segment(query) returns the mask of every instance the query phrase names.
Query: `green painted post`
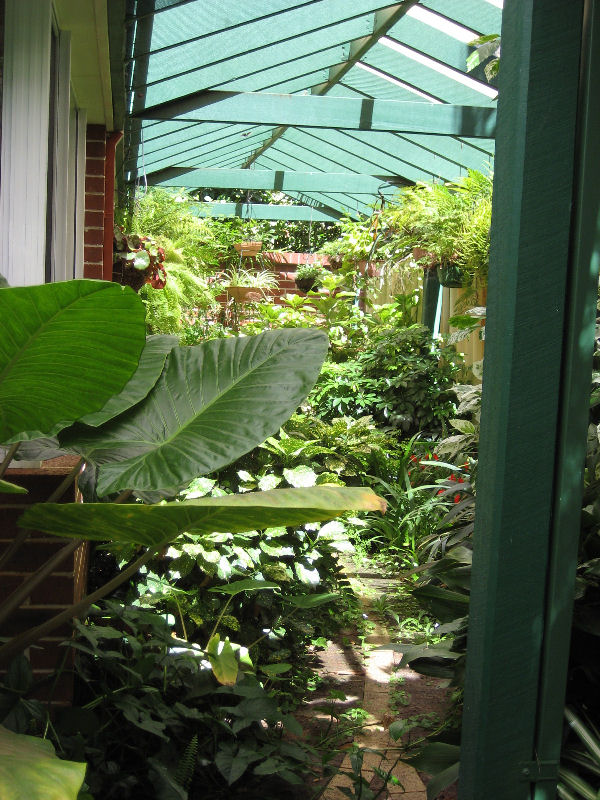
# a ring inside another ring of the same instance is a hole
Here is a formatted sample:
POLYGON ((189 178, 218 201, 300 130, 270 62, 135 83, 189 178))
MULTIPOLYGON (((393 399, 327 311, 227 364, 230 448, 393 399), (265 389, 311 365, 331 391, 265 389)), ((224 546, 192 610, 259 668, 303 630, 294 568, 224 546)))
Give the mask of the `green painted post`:
MULTIPOLYGON (((584 0, 507 0, 504 4, 491 257, 478 492, 459 795, 462 800, 530 800, 535 790, 540 676, 549 619, 546 606, 553 537, 554 494, 557 483, 557 460, 562 452, 556 426, 565 424, 563 380, 569 341, 564 332, 572 310, 567 305, 575 175, 576 125, 584 0)), ((576 536, 580 514, 571 505, 564 518, 576 536)), ((585 444, 569 439, 570 452, 582 458, 585 444)), ((569 642, 562 632, 553 645, 566 650, 569 642)), ((567 578, 573 574, 569 564, 562 564, 567 578)), ((577 403, 582 400, 582 386, 577 384, 577 403)), ((581 319, 572 331, 582 334, 581 319)), ((548 787, 556 779, 551 766, 548 787)))
MULTIPOLYGON (((597 90, 597 80, 600 73, 600 1, 589 0, 585 3, 582 45, 579 129, 581 133, 574 208, 573 243, 565 331, 565 350, 562 383, 562 398, 558 429, 558 454, 553 533, 551 544, 546 624, 542 661, 536 754, 540 762, 553 763, 560 758, 564 700, 569 651, 568 644, 572 621, 573 591, 578 551, 579 530, 576 524, 581 511, 584 460, 582 454, 587 432, 591 368, 596 322, 600 252, 600 165, 597 146, 597 133, 600 128, 600 97, 597 90)), ((540 782, 535 785, 534 800, 555 800, 555 783, 540 782)))

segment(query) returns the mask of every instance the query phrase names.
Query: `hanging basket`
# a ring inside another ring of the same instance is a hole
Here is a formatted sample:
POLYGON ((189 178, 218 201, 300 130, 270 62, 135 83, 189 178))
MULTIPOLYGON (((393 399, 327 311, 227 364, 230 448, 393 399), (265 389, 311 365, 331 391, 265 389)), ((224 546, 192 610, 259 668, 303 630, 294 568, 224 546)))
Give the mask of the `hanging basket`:
POLYGON ((453 262, 446 262, 437 266, 437 275, 439 283, 443 286, 449 288, 460 288, 464 286, 464 277, 460 266, 453 262))
POLYGON ((235 250, 242 256, 255 256, 261 251, 262 247, 262 241, 242 241, 244 242, 235 243, 234 246, 235 250))
POLYGON ((318 281, 314 278, 307 277, 309 278, 296 278, 295 281, 296 286, 301 292, 307 293, 316 288, 318 281))
POLYGON ((260 301, 263 297, 263 293, 259 289, 252 287, 231 285, 224 288, 229 298, 233 299, 238 303, 260 301))

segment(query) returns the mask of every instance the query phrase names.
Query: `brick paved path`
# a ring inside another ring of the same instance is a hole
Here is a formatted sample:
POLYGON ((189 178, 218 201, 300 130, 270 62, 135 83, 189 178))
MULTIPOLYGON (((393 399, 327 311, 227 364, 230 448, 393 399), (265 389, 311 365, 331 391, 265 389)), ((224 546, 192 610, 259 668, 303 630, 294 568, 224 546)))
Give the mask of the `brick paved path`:
MULTIPOLYGON (((386 583, 377 575, 363 572, 358 574, 350 563, 345 565, 348 576, 355 579, 365 613, 376 626, 366 638, 366 644, 373 646, 362 653, 358 646, 344 648, 334 643, 320 656, 322 663, 321 675, 329 686, 338 687, 346 694, 345 706, 356 705, 368 712, 367 724, 354 736, 354 743, 360 747, 378 750, 381 754, 365 752, 361 774, 376 788, 383 784, 374 771, 378 768, 395 776, 401 785, 388 785, 378 800, 426 800, 426 791, 423 783, 413 767, 397 762, 398 746, 390 737, 388 731, 390 723, 401 716, 411 716, 414 710, 409 704, 402 714, 392 710, 390 694, 390 678, 392 674, 410 686, 406 695, 410 697, 418 684, 421 696, 425 688, 431 693, 432 682, 408 669, 398 670, 401 654, 390 650, 375 649, 390 642, 389 632, 372 612, 367 595, 360 591, 360 584, 370 590, 385 591, 386 583)), ((351 780, 342 770, 351 770, 350 758, 347 754, 344 760, 322 795, 322 800, 341 800, 346 796, 338 787, 351 786, 351 780)))

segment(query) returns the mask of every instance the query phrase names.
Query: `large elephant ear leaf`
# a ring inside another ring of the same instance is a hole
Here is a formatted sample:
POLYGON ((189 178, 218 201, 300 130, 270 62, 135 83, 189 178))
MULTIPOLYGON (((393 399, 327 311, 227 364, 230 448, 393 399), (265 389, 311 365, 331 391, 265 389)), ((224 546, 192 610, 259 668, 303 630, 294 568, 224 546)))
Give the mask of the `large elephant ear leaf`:
POLYGON ((176 336, 162 335, 148 336, 136 370, 120 393, 110 398, 106 404, 100 411, 85 416, 78 421, 94 427, 99 426, 122 413, 144 399, 155 384, 162 372, 168 354, 173 348, 178 346, 178 340, 176 336))
POLYGON ((173 349, 168 356, 163 373, 144 401, 94 432, 71 431, 61 444, 100 466, 97 490, 98 497, 126 489, 141 491, 163 491, 166 496, 187 485, 195 477, 212 472, 232 462, 274 434, 305 398, 316 380, 327 349, 328 338, 323 332, 307 329, 285 329, 254 336, 209 341, 196 346, 173 349))
POLYGON ((277 489, 261 492, 252 492, 153 505, 105 503, 74 504, 48 503, 33 505, 19 519, 18 526, 60 536, 142 545, 152 547, 159 546, 175 539, 186 530, 198 533, 228 532, 233 533, 284 526, 292 526, 331 519, 346 511, 385 511, 385 502, 370 489, 333 486, 321 486, 302 489, 277 489))
POLYGON ((107 282, 78 280, 37 286, 5 288, 0 291, 0 443, 53 435, 85 414, 101 409, 110 397, 121 390, 136 369, 145 339, 144 307, 138 296, 128 288, 107 282))
POLYGON ((76 800, 85 776, 86 764, 59 759, 55 754, 52 744, 47 740, 31 736, 15 733, 0 725, 0 797, 5 800, 76 800))

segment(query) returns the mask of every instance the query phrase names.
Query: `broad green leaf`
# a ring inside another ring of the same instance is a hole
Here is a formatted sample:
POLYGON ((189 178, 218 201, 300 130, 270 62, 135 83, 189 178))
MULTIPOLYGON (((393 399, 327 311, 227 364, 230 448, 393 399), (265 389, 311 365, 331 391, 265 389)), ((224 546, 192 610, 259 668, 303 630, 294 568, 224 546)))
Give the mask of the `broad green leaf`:
POLYGON ((227 781, 230 786, 241 777, 251 763, 254 763, 262 758, 260 751, 258 752, 256 746, 242 744, 238 746, 237 742, 228 742, 224 741, 219 746, 214 759, 216 765, 219 771, 227 781))
POLYGON ((47 740, 12 732, 0 725, 0 797, 5 800, 76 800, 80 788, 84 780, 86 764, 57 759, 52 744, 47 740))
POLYGON ((147 338, 136 370, 122 390, 122 391, 110 398, 104 407, 99 411, 85 416, 78 421, 94 427, 101 425, 132 407, 145 398, 160 376, 168 354, 173 348, 178 346, 178 340, 176 336, 160 335, 154 335, 147 338))
POLYGON ((0 293, 0 442, 37 438, 54 434, 84 415, 101 409, 110 397, 121 390, 136 368, 145 338, 144 307, 139 297, 130 288, 107 282, 79 280, 45 285, 3 289, 0 293))
POLYGON ((0 479, 0 493, 11 494, 28 494, 27 489, 2 479, 0 479))
POLYGON ((221 643, 219 634, 215 634, 208 643, 206 651, 212 667, 213 672, 216 678, 222 685, 231 686, 235 685, 239 669, 239 665, 228 637, 221 643))
POLYGON ((244 591, 257 591, 265 589, 274 589, 279 588, 278 584, 271 581, 263 581, 249 578, 218 586, 212 587, 208 591, 228 594, 234 596, 244 591))
POLYGON ((385 502, 368 488, 322 486, 305 489, 277 489, 264 492, 253 492, 154 505, 103 503, 69 504, 51 503, 35 504, 19 518, 19 526, 57 535, 103 541, 110 540, 149 546, 154 546, 172 541, 185 531, 201 533, 224 532, 234 533, 280 526, 296 526, 304 523, 331 519, 348 510, 385 511, 385 502))
POLYGON ((163 373, 145 400, 96 431, 69 433, 62 444, 100 466, 97 490, 99 497, 125 489, 173 493, 196 477, 213 472, 234 461, 276 432, 306 396, 314 383, 327 350, 327 336, 322 332, 306 329, 281 329, 254 336, 212 340, 193 347, 177 348, 169 354, 163 373))

